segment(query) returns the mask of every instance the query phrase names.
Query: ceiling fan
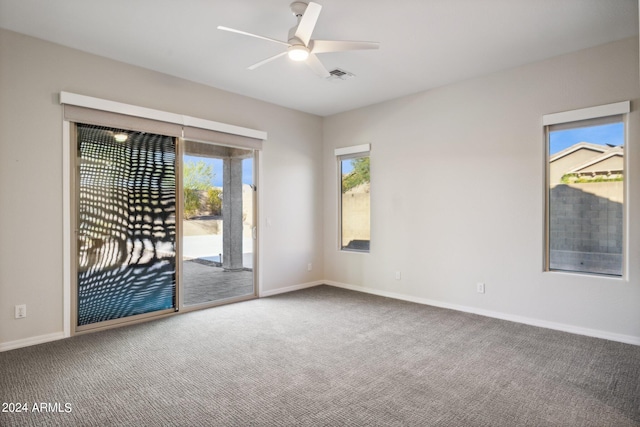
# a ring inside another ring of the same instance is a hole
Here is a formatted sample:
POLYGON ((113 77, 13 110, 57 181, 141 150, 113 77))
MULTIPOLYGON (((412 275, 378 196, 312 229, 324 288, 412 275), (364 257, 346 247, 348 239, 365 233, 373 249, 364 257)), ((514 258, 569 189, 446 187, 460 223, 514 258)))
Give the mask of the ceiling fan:
POLYGON ((216 27, 220 30, 232 32, 269 41, 281 44, 288 47, 285 51, 261 61, 248 67, 249 70, 253 70, 284 55, 295 61, 304 61, 317 75, 329 78, 330 74, 315 54, 379 48, 379 42, 357 41, 312 40, 311 36, 316 25, 322 6, 313 2, 307 3, 295 0, 290 6, 291 10, 298 21, 297 25, 289 30, 288 41, 283 41, 246 32, 222 26, 216 27))

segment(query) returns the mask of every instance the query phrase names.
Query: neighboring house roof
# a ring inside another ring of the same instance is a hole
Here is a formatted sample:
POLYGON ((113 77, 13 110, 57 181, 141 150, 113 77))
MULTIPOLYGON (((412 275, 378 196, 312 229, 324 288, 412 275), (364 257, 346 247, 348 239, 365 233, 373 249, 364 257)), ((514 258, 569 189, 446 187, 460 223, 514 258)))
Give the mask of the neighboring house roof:
POLYGON ((623 162, 624 154, 623 147, 613 147, 602 155, 595 157, 589 161, 575 167, 571 170, 567 172, 572 173, 577 173, 589 168, 589 172, 596 170, 599 163, 605 167, 600 170, 615 172, 615 171, 623 171, 623 162), (610 161, 604 164, 607 159, 612 159, 614 158, 619 158, 620 162, 613 165, 610 161))
POLYGON ((589 143, 590 142, 579 142, 551 156, 549 160, 549 179, 551 183, 557 184, 562 183, 563 176, 567 174, 590 174, 601 175, 620 174, 623 172, 624 156, 624 150, 623 146, 612 146, 589 143))
POLYGON ((579 142, 557 153, 550 157, 549 162, 551 163, 559 159, 569 155, 579 150, 584 149, 591 150, 596 152, 603 153, 607 152, 609 147, 601 145, 591 143, 587 142, 579 142))

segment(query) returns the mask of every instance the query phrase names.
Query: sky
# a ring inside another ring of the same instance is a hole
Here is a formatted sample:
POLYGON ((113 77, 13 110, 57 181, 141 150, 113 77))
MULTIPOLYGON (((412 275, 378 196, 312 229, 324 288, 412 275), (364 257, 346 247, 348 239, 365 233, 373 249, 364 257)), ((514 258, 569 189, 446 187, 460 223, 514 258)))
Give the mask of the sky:
POLYGON ((354 167, 353 166, 353 159, 348 159, 350 160, 343 161, 341 162, 342 166, 341 167, 341 171, 342 175, 346 175, 353 171, 354 167))
POLYGON ((588 142, 601 145, 610 144, 617 146, 624 145, 624 123, 614 123, 610 124, 549 132, 550 148, 549 154, 552 155, 579 142, 588 142))
MULTIPOLYGON (((214 174, 214 178, 212 184, 217 187, 223 187, 223 160, 204 157, 184 155, 183 159, 184 163, 203 161, 208 165, 212 166, 214 174)), ((242 180, 243 184, 248 184, 253 185, 253 158, 243 159, 242 163, 243 173, 243 178, 242 180)))

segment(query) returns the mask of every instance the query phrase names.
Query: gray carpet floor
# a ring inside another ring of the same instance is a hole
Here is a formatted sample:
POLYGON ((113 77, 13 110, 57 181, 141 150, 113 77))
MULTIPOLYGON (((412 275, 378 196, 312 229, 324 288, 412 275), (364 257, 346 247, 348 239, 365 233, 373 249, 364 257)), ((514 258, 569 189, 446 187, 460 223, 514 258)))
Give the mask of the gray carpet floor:
POLYGON ((337 426, 640 426, 640 347, 580 336, 324 286, 205 310, 145 323, 0 353, 1 402, 58 403, 62 413, 0 413, 0 425, 121 426, 337 426))

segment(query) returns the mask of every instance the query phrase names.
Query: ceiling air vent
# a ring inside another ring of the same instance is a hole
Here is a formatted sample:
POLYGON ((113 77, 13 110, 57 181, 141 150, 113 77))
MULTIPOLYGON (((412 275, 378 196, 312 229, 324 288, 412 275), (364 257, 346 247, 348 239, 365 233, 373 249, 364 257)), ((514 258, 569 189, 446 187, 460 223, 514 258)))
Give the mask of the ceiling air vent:
POLYGON ((344 70, 337 68, 336 68, 328 72, 330 74, 327 78, 327 80, 332 81, 343 80, 347 80, 352 78, 356 76, 354 74, 344 70))

